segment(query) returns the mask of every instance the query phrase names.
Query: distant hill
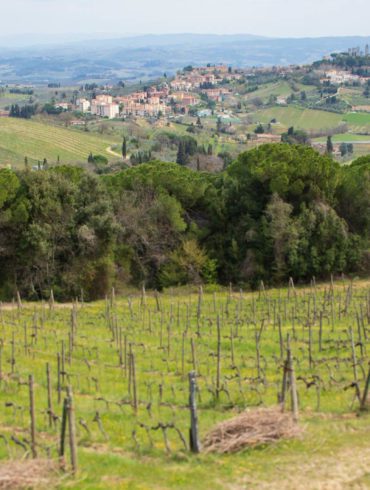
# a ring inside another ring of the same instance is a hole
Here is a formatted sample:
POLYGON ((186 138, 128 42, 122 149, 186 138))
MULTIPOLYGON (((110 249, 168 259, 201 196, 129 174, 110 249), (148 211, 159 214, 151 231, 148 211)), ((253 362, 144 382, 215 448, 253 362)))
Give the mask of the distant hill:
POLYGON ((107 82, 121 79, 134 81, 155 78, 165 73, 172 74, 184 66, 190 64, 197 65, 209 63, 222 63, 240 67, 297 64, 311 63, 324 55, 356 46, 363 46, 370 42, 370 37, 336 37, 287 39, 281 38, 274 39, 244 34, 234 35, 168 34, 170 35, 155 35, 135 36, 110 39, 94 39, 59 44, 56 38, 54 44, 37 44, 20 47, 8 40, 0 51, 0 81, 9 83, 16 82, 43 83, 57 81, 70 84, 91 81, 107 82))

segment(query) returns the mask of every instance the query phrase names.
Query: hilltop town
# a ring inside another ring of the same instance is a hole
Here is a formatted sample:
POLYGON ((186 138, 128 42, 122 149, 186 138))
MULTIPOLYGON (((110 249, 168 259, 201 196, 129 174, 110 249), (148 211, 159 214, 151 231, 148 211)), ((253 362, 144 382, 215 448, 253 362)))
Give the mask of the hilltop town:
MULTIPOLYGON (((91 163, 98 147, 98 171, 109 171, 110 167, 103 167, 107 163, 118 164, 117 159, 123 156, 123 163, 136 164, 157 158, 166 161, 174 161, 196 168, 216 171, 223 168, 239 153, 262 143, 288 142, 309 144, 322 153, 330 152, 338 161, 349 161, 370 151, 370 66, 369 45, 362 48, 351 48, 341 53, 333 53, 310 65, 299 65, 264 67, 234 67, 221 64, 201 66, 186 66, 172 77, 165 75, 151 82, 131 84, 121 80, 113 84, 100 84, 95 80, 76 87, 52 83, 47 87, 12 85, 0 87, 0 115, 4 126, 7 118, 23 118, 54 127, 74 128, 73 138, 88 141, 87 134, 94 135, 99 145, 87 144, 84 161, 91 163), (126 150, 122 153, 121 146, 123 136, 126 150)), ((40 168, 40 162, 65 160, 58 150, 41 155, 30 154, 26 145, 23 153, 40 168)), ((4 153, 3 163, 13 165, 15 158, 9 150, 4 153)))
MULTIPOLYGON (((165 80, 124 96, 110 94, 111 87, 107 87, 102 93, 94 94, 92 98, 80 97, 76 98, 75 103, 71 103, 59 101, 54 104, 57 109, 80 111, 85 114, 111 119, 128 116, 143 117, 154 117, 167 116, 175 114, 187 114, 191 108, 196 108, 205 100, 221 103, 237 95, 231 82, 238 81, 247 81, 259 75, 268 74, 278 76, 283 79, 294 73, 295 75, 307 73, 312 73, 312 67, 302 67, 298 66, 253 68, 246 69, 234 68, 223 65, 213 66, 209 65, 204 67, 194 67, 188 66, 171 80, 165 80)), ((338 60, 338 55, 334 54, 323 59, 319 66, 315 66, 313 73, 318 77, 322 86, 363 86, 367 84, 370 75, 366 70, 369 66, 365 66, 359 75, 351 66, 342 67, 332 61, 338 60)), ((369 59, 369 45, 363 51, 359 48, 350 48, 345 55, 352 59, 369 59)), ((280 96, 275 99, 277 104, 283 105, 287 103, 287 97, 280 96)))
POLYGON ((243 70, 234 70, 230 67, 220 65, 220 66, 194 67, 187 67, 172 80, 162 82, 134 92, 125 96, 111 96, 107 87, 106 93, 96 94, 90 99, 83 97, 78 97, 74 104, 60 101, 54 104, 55 108, 65 110, 77 110, 83 113, 110 119, 123 116, 152 117, 164 116, 174 114, 187 114, 190 108, 198 106, 204 97, 215 102, 220 102, 232 95, 232 89, 221 87, 227 82, 241 79, 244 75, 243 70))

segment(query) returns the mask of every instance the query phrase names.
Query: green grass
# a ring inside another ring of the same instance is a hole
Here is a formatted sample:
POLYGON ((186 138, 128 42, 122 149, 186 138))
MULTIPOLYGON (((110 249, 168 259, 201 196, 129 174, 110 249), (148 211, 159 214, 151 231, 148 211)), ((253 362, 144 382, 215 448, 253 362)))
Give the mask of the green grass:
POLYGON ((342 120, 342 115, 318 110, 304 109, 292 106, 286 107, 275 107, 267 109, 263 109, 253 114, 255 122, 269 123, 273 119, 275 119, 285 128, 293 126, 297 129, 310 130, 328 129, 337 127, 342 120))
MULTIPOLYGON (((278 82, 259 86, 258 90, 247 94, 243 97, 247 100, 250 100, 254 98, 258 97, 265 101, 272 95, 279 97, 280 96, 288 96, 293 93, 297 93, 299 96, 299 92, 294 92, 292 88, 291 84, 285 81, 280 81, 278 82)), ((302 84, 295 84, 298 89, 302 91, 306 91, 308 93, 316 89, 314 86, 306 86, 302 84)))
POLYGON ((348 123, 351 129, 356 132, 369 132, 370 130, 370 113, 354 112, 352 112, 347 114, 343 117, 344 121, 348 123))
POLYGON ((354 106, 369 106, 370 104, 370 98, 365 97, 363 94, 364 89, 363 87, 355 88, 351 88, 341 87, 340 90, 340 98, 344 100, 350 104, 354 106))
POLYGON ((0 118, 0 165, 23 165, 24 157, 27 156, 30 164, 46 158, 49 163, 55 163, 59 155, 61 163, 72 163, 77 161, 86 162, 89 153, 102 154, 111 160, 112 156, 105 150, 111 145, 120 141, 116 138, 102 136, 97 133, 91 134, 75 129, 71 129, 55 126, 32 120, 28 120, 12 118, 0 118))
POLYGON ((2 92, 4 93, 0 93, 0 109, 3 110, 4 108, 16 103, 24 105, 30 98, 29 95, 18 94, 14 94, 9 92, 2 92))
MULTIPOLYGON (((336 143, 347 142, 370 142, 370 135, 361 135, 349 133, 344 133, 346 134, 337 134, 332 136, 332 141, 336 143)), ((314 138, 313 141, 316 142, 326 142, 327 138, 328 137, 321 137, 319 138, 314 138)))
POLYGON ((282 81, 271 84, 261 85, 256 91, 246 94, 245 99, 248 100, 252 99, 256 97, 259 97, 264 100, 269 98, 271 95, 280 96, 287 96, 292 93, 292 89, 289 83, 282 81))
MULTIPOLYGON (((90 435, 77 423, 79 472, 75 480, 69 479, 60 488, 91 489, 203 489, 205 483, 212 489, 237 488, 257 488, 262 481, 272 489, 319 488, 328 472, 330 479, 334 452, 336 461, 358 463, 358 453, 364 455, 370 434, 369 416, 356 417, 357 402, 353 403, 354 388, 348 388, 354 377, 348 331, 352 325, 356 343, 360 335, 365 350, 362 354, 359 343, 356 348, 359 384, 362 390, 368 362, 369 340, 364 339, 364 331, 370 340, 367 318, 358 332, 356 313, 365 312, 369 282, 355 282, 351 291, 349 282, 338 282, 330 295, 330 286, 319 286, 315 289, 269 290, 266 294, 229 292, 204 293, 201 301, 194 290, 180 290, 160 295, 158 306, 153 294, 148 294, 144 301, 139 293, 109 301, 76 305, 76 321, 73 352, 69 348, 72 303, 49 309, 47 303, 24 304, 20 310, 4 304, 0 312, 0 336, 2 340, 2 380, 0 386, 0 433, 9 438, 16 430, 17 438, 28 438, 28 401, 27 376, 32 373, 35 379, 38 451, 42 455, 47 446, 56 457, 59 427, 49 429, 46 412, 46 362, 51 366, 53 407, 56 414, 61 415, 61 406, 57 401, 56 366, 57 352, 65 351, 64 386, 69 383, 73 386, 77 422, 84 420, 90 431, 90 435), (290 334, 296 370, 302 425, 306 429, 301 438, 245 451, 239 454, 227 456, 204 454, 195 457, 185 450, 175 431, 168 430, 170 453, 166 452, 161 430, 151 431, 152 445, 139 422, 152 427, 160 423, 174 423, 186 439, 189 425, 187 373, 195 367, 198 374, 199 397, 198 403, 201 438, 218 422, 232 417, 245 408, 275 405, 282 378, 282 360, 278 317, 280 316, 283 340, 290 334), (130 344, 134 353, 139 405, 136 416, 134 412, 125 355, 130 344), (217 315, 221 323, 221 398, 216 398, 217 315), (261 364, 258 372, 255 337, 261 328, 261 364), (316 375, 320 381, 320 405, 315 386, 308 388, 300 378, 312 381, 316 375), (312 326, 312 366, 308 359, 310 332, 307 313, 312 326), (107 439, 93 420, 98 410, 107 439), (322 351, 319 347, 320 311, 323 319, 322 351), (288 486, 294 476, 307 487, 288 486), (15 356, 14 373, 11 368, 13 334, 15 356), (190 339, 196 348, 193 358, 190 339), (320 477, 316 487, 308 486, 320 477), (118 356, 122 345, 122 365, 118 356), (136 430, 136 443, 131 435, 136 430)), ((8 449, 0 438, 0 458, 21 457, 24 450, 10 442, 8 449)), ((355 476, 366 482, 367 475, 355 476)))

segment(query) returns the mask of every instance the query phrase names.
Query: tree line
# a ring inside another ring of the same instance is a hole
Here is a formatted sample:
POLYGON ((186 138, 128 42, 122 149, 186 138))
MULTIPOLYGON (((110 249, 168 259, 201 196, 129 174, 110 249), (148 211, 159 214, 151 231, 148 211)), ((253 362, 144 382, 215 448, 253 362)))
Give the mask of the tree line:
POLYGON ((370 204, 370 157, 364 157, 343 168, 327 155, 321 156, 310 147, 282 144, 265 145, 242 154, 221 173, 196 172, 178 164, 155 161, 132 167, 115 174, 96 176, 78 167, 63 166, 37 171, 0 169, 0 294, 2 298, 11 298, 18 289, 24 297, 37 298, 47 295, 52 287, 56 299, 70 299, 83 293, 86 299, 102 298, 112 286, 141 285, 158 289, 191 283, 219 283, 255 287, 261 280, 270 284, 278 284, 293 276, 296 281, 325 278, 332 273, 354 273, 369 272, 370 204))

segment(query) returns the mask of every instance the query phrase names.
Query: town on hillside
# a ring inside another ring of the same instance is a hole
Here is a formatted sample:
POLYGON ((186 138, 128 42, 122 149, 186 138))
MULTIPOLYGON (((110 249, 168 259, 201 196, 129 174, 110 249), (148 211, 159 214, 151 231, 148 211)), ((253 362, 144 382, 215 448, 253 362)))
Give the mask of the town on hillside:
MULTIPOLYGON (((129 83, 121 80, 102 85, 98 80, 90 80, 76 86, 63 86, 57 83, 50 83, 46 86, 0 85, 0 120, 15 118, 30 119, 49 126, 61 126, 80 131, 81 142, 89 132, 101 141, 98 162, 110 162, 123 156, 125 163, 136 164, 155 159, 177 162, 195 168, 214 171, 224 168, 241 152, 261 144, 282 142, 308 144, 322 153, 329 153, 339 161, 347 162, 370 151, 370 63, 369 46, 350 48, 345 52, 329 54, 311 65, 298 65, 263 67, 234 67, 223 64, 200 66, 187 66, 173 76, 165 74, 152 82, 129 83), (125 140, 125 152, 121 149, 122 135, 125 140)), ((53 154, 31 157, 35 165, 39 161, 70 161, 68 155, 53 154)), ((97 150, 86 142, 86 158, 91 163, 97 150)), ((4 161, 10 165, 14 162, 10 151, 5 154, 4 161)))

